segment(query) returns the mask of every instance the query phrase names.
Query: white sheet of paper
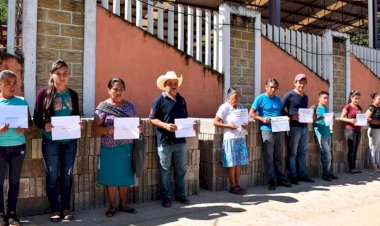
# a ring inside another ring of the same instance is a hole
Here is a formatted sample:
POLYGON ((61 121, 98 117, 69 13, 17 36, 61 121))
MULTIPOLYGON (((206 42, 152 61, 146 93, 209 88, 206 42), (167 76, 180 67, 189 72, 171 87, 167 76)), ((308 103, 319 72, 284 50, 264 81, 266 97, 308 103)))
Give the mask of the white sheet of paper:
POLYGON ((240 127, 244 124, 248 124, 249 118, 248 114, 248 110, 246 109, 235 109, 237 110, 233 110, 231 113, 232 118, 231 118, 235 126, 240 127))
POLYGON ((16 127, 24 128, 28 128, 28 106, 19 106, 11 105, 7 106, 1 106, 0 111, 1 112, 0 117, 0 125, 2 125, 6 123, 9 124, 9 128, 18 128, 16 127))
POLYGON ((367 115, 363 113, 364 114, 356 114, 356 121, 355 125, 358 126, 367 126, 368 119, 367 115))
POLYGON ((302 123, 313 123, 313 118, 314 110, 310 108, 299 108, 298 112, 299 116, 299 122, 302 123))
POLYGON ((177 129, 175 132, 175 134, 176 138, 187 137, 194 137, 196 136, 196 132, 193 127, 193 126, 195 123, 193 118, 183 118, 181 119, 175 119, 175 121, 174 122, 177 127, 177 129))
POLYGON ((324 121, 326 126, 332 126, 334 122, 334 113, 324 113, 324 121))
POLYGON ((138 125, 139 127, 140 119, 137 117, 124 117, 120 118, 114 118, 114 138, 115 140, 126 139, 138 139, 139 137, 139 130, 138 125))
POLYGON ((52 140, 77 139, 81 137, 80 118, 79 116, 55 116, 51 117, 51 124, 53 125, 52 132, 52 140))
POLYGON ((281 116, 277 117, 271 117, 271 124, 272 132, 277 132, 288 131, 290 130, 289 121, 289 117, 285 116, 281 116))

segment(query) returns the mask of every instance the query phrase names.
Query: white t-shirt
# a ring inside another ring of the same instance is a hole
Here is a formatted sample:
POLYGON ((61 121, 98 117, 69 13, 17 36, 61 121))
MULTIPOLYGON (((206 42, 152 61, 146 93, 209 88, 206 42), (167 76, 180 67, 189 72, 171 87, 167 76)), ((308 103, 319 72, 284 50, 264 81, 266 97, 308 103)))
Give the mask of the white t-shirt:
MULTIPOLYGON (((223 123, 228 124, 233 123, 232 118, 232 111, 239 109, 244 109, 243 105, 239 103, 237 104, 236 108, 235 108, 227 102, 220 106, 216 114, 216 116, 222 119, 223 123)), ((223 139, 243 138, 245 138, 246 130, 241 127, 237 129, 233 130, 226 128, 223 129, 223 139)))

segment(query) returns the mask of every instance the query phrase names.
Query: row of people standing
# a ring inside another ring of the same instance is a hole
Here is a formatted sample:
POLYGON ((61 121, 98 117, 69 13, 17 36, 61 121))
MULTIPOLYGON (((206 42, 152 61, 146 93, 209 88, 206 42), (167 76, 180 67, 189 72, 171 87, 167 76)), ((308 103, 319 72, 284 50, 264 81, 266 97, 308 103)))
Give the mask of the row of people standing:
MULTIPOLYGON (((264 167, 270 191, 279 186, 290 187, 297 184, 301 181, 313 183, 315 181, 309 177, 306 170, 306 160, 309 138, 308 124, 299 122, 298 109, 303 108, 308 108, 309 104, 308 97, 304 91, 308 81, 305 74, 297 74, 294 80, 294 89, 286 93, 282 100, 275 94, 280 85, 276 79, 267 80, 265 86, 265 92, 256 97, 251 107, 249 114, 252 118, 259 121, 263 145, 264 167), (281 137, 284 132, 272 132, 271 123, 271 117, 277 117, 284 115, 288 116, 290 120, 289 125, 287 148, 288 179, 282 170, 283 166, 283 141, 281 137)), ((245 194, 245 190, 239 186, 239 170, 241 165, 248 164, 244 160, 248 158, 247 149, 241 130, 246 127, 239 128, 232 123, 230 118, 231 112, 243 106, 239 103, 240 91, 235 88, 230 88, 227 94, 228 100, 219 109, 214 120, 214 125, 224 129, 222 152, 223 166, 227 168, 230 181, 230 192, 236 194, 245 194)), ((318 103, 315 107, 313 119, 315 137, 318 142, 321 153, 322 173, 322 179, 329 181, 339 178, 332 173, 331 168, 332 155, 331 150, 331 136, 330 127, 324 123, 324 114, 328 112, 327 104, 329 93, 325 91, 321 91, 318 96, 318 103)), ((360 141, 360 126, 355 126, 356 120, 356 115, 362 111, 359 105, 360 93, 352 90, 347 104, 341 112, 340 120, 347 122, 345 133, 348 147, 347 156, 350 174, 360 173, 355 164, 358 146, 360 141)), ((369 125, 368 134, 371 153, 371 161, 373 169, 379 170, 380 146, 379 142, 380 138, 380 93, 372 93, 373 103, 366 109, 369 125)))

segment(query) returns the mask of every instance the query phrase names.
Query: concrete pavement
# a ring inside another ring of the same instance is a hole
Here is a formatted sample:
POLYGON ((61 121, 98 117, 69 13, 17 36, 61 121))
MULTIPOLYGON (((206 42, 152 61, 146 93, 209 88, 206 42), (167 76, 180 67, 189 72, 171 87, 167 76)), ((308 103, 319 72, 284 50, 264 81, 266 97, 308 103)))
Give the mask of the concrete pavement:
POLYGON ((173 202, 173 206, 169 208, 161 208, 159 200, 140 204, 130 205, 138 210, 138 214, 131 214, 120 212, 110 219, 105 216, 106 208, 74 212, 75 220, 69 222, 49 223, 49 215, 43 215, 21 218, 23 225, 32 226, 38 225, 51 226, 68 225, 81 226, 85 225, 102 226, 144 225, 148 226, 159 225, 200 225, 205 226, 242 225, 325 225, 342 225, 347 226, 380 225, 378 218, 380 207, 380 173, 365 170, 362 174, 357 175, 345 174, 339 174, 339 179, 329 182, 316 178, 316 183, 307 183, 303 182, 290 188, 279 187, 274 191, 269 191, 266 185, 247 189, 247 195, 241 196, 231 194, 226 191, 213 192, 201 190, 199 195, 188 197, 193 204, 185 206, 177 202, 173 202))

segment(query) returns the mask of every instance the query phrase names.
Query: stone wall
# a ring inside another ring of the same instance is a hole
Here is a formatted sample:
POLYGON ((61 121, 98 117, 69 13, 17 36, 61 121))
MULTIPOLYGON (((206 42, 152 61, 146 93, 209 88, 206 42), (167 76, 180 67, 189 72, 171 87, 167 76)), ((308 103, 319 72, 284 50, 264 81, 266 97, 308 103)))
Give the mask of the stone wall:
MULTIPOLYGON (((222 168, 221 157, 221 150, 223 137, 222 130, 213 126, 213 119, 202 119, 200 123, 199 146, 201 152, 200 167, 200 187, 211 191, 226 190, 229 186, 228 176, 226 168, 222 168)), ((245 187, 249 187, 266 184, 266 180, 264 168, 262 144, 261 136, 259 130, 259 124, 256 122, 250 122, 248 132, 249 134, 246 139, 249 152, 249 164, 241 168, 241 185, 245 187)), ((341 122, 336 122, 334 126, 332 146, 332 153, 333 157, 332 170, 333 173, 340 173, 348 171, 347 156, 347 145, 344 136, 344 128, 345 124, 341 122)), ((307 172, 310 177, 320 177, 322 173, 320 161, 320 153, 318 145, 314 139, 313 129, 310 123, 309 127, 310 137, 308 147, 308 152, 306 162, 307 172)), ((363 129, 357 159, 357 169, 368 167, 369 154, 368 141, 365 128, 363 129)), ((284 159, 283 168, 286 175, 286 156, 287 154, 285 145, 282 149, 284 159)), ((286 137, 285 133, 283 133, 283 138, 285 144, 286 137)))
POLYGON ((334 97, 334 107, 333 111, 336 112, 340 112, 346 103, 346 89, 347 91, 346 82, 346 49, 345 42, 346 40, 335 38, 333 38, 333 75, 334 97))
POLYGON ((240 101, 245 107, 250 108, 253 100, 254 92, 254 18, 251 18, 234 15, 231 15, 231 24, 230 63, 230 72, 231 80, 230 85, 240 88, 242 92, 241 101, 240 101))
POLYGON ((80 103, 82 103, 83 93, 83 75, 84 23, 84 0, 38 0, 38 7, 37 41, 37 53, 36 84, 38 89, 46 85, 49 77, 49 72, 52 63, 58 59, 64 59, 69 65, 69 69, 70 75, 69 86, 78 92, 80 99, 80 103))
MULTIPOLYGON (((100 138, 93 134, 91 130, 92 120, 87 119, 83 119, 85 126, 81 133, 82 137, 78 141, 78 148, 73 173, 73 183, 71 205, 74 211, 104 207, 107 205, 105 189, 96 183, 97 173, 98 159, 100 148, 100 138)), ((41 138, 40 131, 34 127, 26 133, 27 139, 27 149, 22 171, 18 207, 18 215, 29 215, 40 214, 48 210, 49 205, 45 189, 45 172, 41 149, 41 138)), ((144 122, 145 128, 144 136, 145 140, 145 147, 147 152, 146 167, 141 176, 137 178, 135 186, 130 187, 129 198, 129 203, 137 203, 159 199, 159 182, 157 166, 156 147, 155 128, 145 120, 144 122)), ((188 158, 188 172, 186 176, 186 195, 194 195, 199 193, 199 170, 200 152, 198 146, 198 137, 187 138, 188 158)), ((8 181, 6 179, 4 191, 7 191, 8 181)))

